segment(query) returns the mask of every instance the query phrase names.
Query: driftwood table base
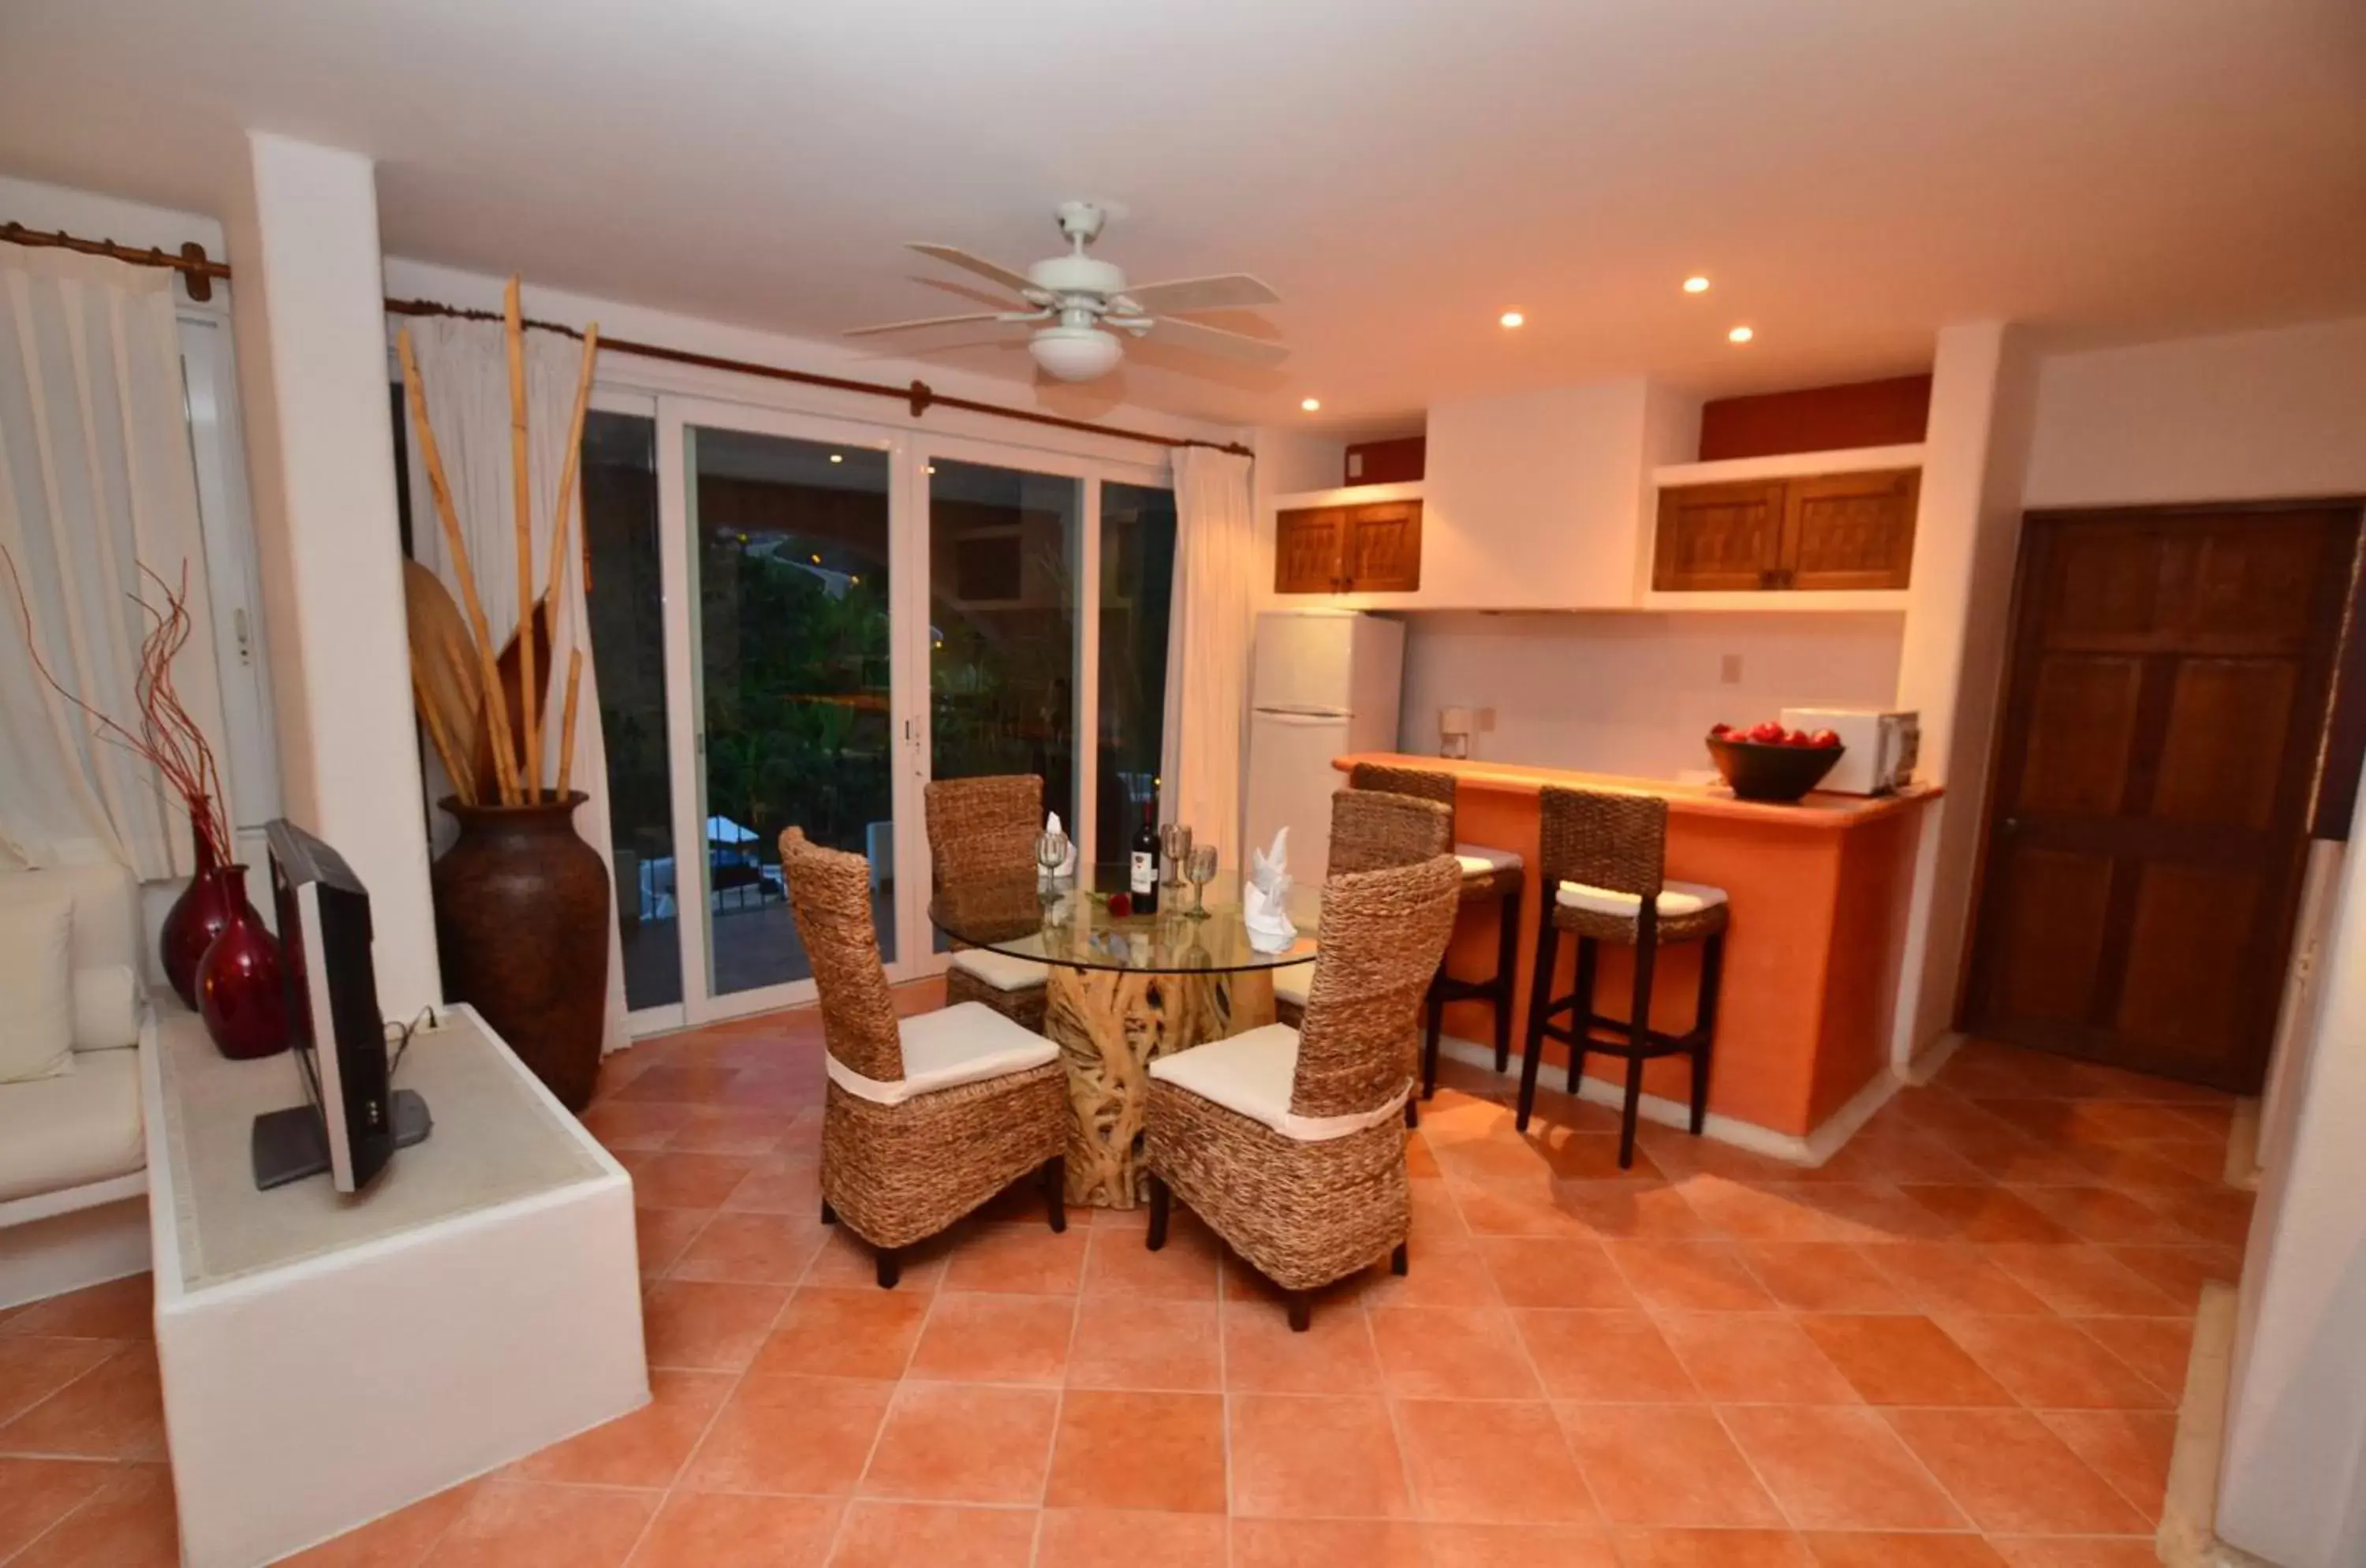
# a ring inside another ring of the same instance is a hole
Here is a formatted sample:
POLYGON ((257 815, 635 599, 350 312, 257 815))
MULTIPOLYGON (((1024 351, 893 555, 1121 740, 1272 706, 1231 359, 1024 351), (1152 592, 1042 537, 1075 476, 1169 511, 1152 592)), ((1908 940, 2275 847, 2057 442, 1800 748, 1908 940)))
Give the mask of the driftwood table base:
POLYGON ((1118 1209, 1133 1209, 1144 1196, 1138 1150, 1152 1059, 1276 1021, 1271 972, 1262 969, 1216 974, 1186 974, 1076 968, 1054 964, 1049 972, 1045 1033, 1059 1046, 1067 1076, 1070 1107, 1065 1168, 1066 1201, 1118 1209))

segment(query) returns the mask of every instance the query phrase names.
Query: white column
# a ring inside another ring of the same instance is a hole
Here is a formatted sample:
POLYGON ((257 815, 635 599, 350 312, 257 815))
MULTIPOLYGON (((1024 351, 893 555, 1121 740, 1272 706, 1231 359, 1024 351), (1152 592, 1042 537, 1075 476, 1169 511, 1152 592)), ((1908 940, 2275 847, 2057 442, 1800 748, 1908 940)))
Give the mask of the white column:
POLYGON ((1944 798, 1924 811, 1894 1021, 1893 1059, 1901 1066, 1949 1028, 1966 942, 1989 766, 2011 629, 2008 623, 2034 396, 2034 360, 2005 324, 1988 321, 1944 328, 1938 337, 1898 692, 1898 705, 1919 710, 1922 730, 1918 776, 1944 784, 1944 798))
POLYGON ((366 156, 258 132, 250 134, 251 182, 226 230, 236 284, 231 314, 238 340, 286 811, 343 853, 370 892, 378 1001, 387 1017, 408 1017, 440 996, 420 772, 411 699, 374 168, 366 156))
POLYGON ((2263 1174, 2242 1272, 2217 1502, 2216 1530, 2224 1541, 2286 1568, 2350 1568, 2366 1560, 2366 811, 2357 814, 2332 880, 2332 907, 2313 1009, 2287 1043, 2290 1089, 2276 1100, 2278 1128, 2263 1131, 2263 1146, 2277 1150, 2263 1174))

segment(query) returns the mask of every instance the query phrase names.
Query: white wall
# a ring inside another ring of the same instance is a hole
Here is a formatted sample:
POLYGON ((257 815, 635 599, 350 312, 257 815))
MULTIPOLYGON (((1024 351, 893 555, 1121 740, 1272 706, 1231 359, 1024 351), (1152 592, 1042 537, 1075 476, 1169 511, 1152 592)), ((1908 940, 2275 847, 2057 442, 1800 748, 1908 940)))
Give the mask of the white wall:
POLYGON ((1409 753, 1436 753, 1437 711, 1447 705, 1494 709, 1494 729, 1473 737, 1472 754, 1482 759, 1662 778, 1711 766, 1700 739, 1715 722, 1746 723, 1773 716, 1783 705, 1887 705, 1895 691, 1903 627, 1895 613, 1686 612, 1683 613, 1424 614, 1409 615, 1400 747, 1409 753), (1741 661, 1737 682, 1721 680, 1728 655, 1741 661))
POLYGON ((2023 492, 2024 506, 2043 508, 2366 494, 2366 318, 2269 331, 2185 339, 2121 349, 2048 356, 2039 366, 2036 426, 2023 492))

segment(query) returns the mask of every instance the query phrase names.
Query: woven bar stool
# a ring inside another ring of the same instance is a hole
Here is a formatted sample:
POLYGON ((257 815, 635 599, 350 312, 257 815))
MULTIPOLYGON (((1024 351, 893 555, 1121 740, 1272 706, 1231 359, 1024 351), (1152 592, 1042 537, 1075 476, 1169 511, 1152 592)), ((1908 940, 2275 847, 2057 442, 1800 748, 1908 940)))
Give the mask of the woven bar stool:
MULTIPOLYGON (((1377 790, 1342 789, 1333 795, 1328 875, 1336 876, 1413 864, 1447 853, 1451 840, 1450 812, 1434 801, 1377 790)), ((1293 1028, 1301 1026, 1315 964, 1308 963, 1273 971, 1278 1021, 1293 1028)), ((1418 1072, 1418 1032, 1408 1035, 1407 1075, 1418 1072)), ((1410 1096, 1403 1110, 1406 1127, 1418 1126, 1418 1110, 1410 1096)))
MULTIPOLYGON (((924 815, 935 886, 941 890, 961 882, 1031 878, 1038 871, 1033 849, 1042 825, 1042 784, 1039 775, 1027 774, 932 781, 924 787, 924 815)), ((953 952, 946 976, 947 1005, 980 1001, 1029 1030, 1040 1032, 1045 1025, 1048 970, 1039 962, 965 946, 953 952)))
POLYGON ((901 1020, 896 1014, 873 926, 868 863, 863 857, 815 846, 794 827, 781 835, 782 859, 797 930, 812 964, 825 1032, 827 1082, 820 1178, 823 1224, 842 1223, 876 1249, 876 1278, 883 1290, 898 1282, 900 1249, 941 1231, 1031 1171, 1039 1173, 1052 1230, 1065 1230, 1063 1179, 1068 1091, 1055 1045, 985 1005, 969 1002, 901 1020))
POLYGON ((1324 890, 1322 941, 1301 1031, 1278 1023, 1157 1058, 1151 1065, 1143 1133, 1152 1205, 1145 1244, 1156 1251, 1166 1241, 1171 1198, 1178 1197, 1233 1248, 1288 1294, 1290 1325, 1301 1332, 1310 1325, 1310 1292, 1389 1257, 1395 1273, 1407 1272, 1410 1194, 1403 1134, 1395 1123, 1413 1086, 1407 1050, 1425 983, 1450 933, 1459 870, 1442 854, 1417 864, 1328 878, 1324 890))
POLYGON ((1518 1099, 1516 1127, 1525 1133, 1532 1112, 1543 1042, 1548 1035, 1569 1044, 1568 1090, 1578 1092, 1588 1052, 1601 1051, 1628 1060, 1619 1152, 1620 1168, 1631 1168, 1645 1060, 1682 1053, 1692 1061, 1690 1131, 1698 1136, 1705 1121, 1728 913, 1724 890, 1664 878, 1667 804, 1662 798, 1546 787, 1540 790, 1542 873, 1553 893, 1541 918, 1518 1099), (1705 943, 1694 1027, 1681 1036, 1652 1030, 1649 1024, 1656 956, 1662 943, 1693 941, 1705 943), (1593 1010, 1598 943, 1618 942, 1636 950, 1630 1012, 1623 1021, 1593 1010), (1559 935, 1565 931, 1577 938, 1574 990, 1565 997, 1551 998, 1550 985, 1559 935), (1552 1021, 1564 1011, 1575 1014, 1567 1026, 1552 1021))
MULTIPOLYGON (((1489 1003, 1493 1010, 1496 1071, 1508 1069, 1516 969, 1519 905, 1525 880, 1522 858, 1515 852, 1459 841, 1452 847, 1464 874, 1460 899, 1465 905, 1493 902, 1498 906, 1498 953, 1494 974, 1483 978, 1458 978, 1448 974, 1442 959, 1427 998, 1420 1095, 1425 1100, 1434 1095, 1444 1008, 1450 1001, 1477 1000, 1489 1003)), ((1451 772, 1360 762, 1348 774, 1352 790, 1380 790, 1433 800, 1448 808, 1450 825, 1456 806, 1457 782, 1451 772)))

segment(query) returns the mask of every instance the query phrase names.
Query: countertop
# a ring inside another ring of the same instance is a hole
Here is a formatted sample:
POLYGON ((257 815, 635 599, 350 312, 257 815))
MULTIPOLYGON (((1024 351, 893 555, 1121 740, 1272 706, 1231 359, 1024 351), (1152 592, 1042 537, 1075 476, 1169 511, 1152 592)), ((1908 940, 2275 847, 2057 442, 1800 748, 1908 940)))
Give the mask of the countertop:
POLYGON ((1896 794, 1876 797, 1813 791, 1797 804, 1786 805, 1739 800, 1723 784, 1688 784, 1662 780, 1492 761, 1368 751, 1335 757, 1333 765, 1344 773, 1359 761, 1454 773, 1462 787, 1527 795, 1549 785, 1655 795, 1667 800, 1672 816, 1691 816, 1837 830, 1884 818, 1941 795, 1943 787, 1915 783, 1896 794))

